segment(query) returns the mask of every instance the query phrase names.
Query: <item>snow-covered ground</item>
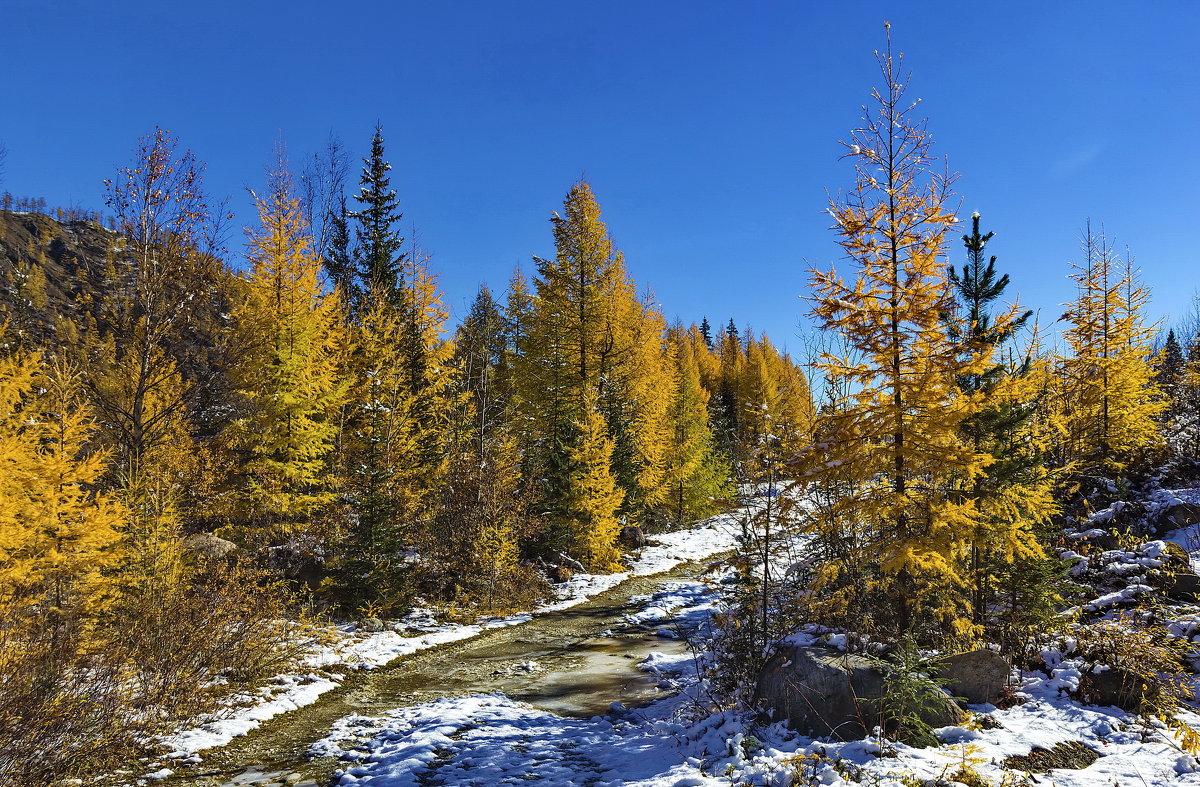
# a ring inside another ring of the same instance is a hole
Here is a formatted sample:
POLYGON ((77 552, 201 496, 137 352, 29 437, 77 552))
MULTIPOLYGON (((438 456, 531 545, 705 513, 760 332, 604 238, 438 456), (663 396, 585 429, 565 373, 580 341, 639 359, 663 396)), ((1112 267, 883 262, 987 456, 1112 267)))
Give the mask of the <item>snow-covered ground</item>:
MULTIPOLYGON (((1048 650, 1051 671, 1020 674, 1016 694, 1025 703, 1001 710, 987 704, 971 708, 994 723, 940 729, 941 746, 922 749, 872 738, 844 743, 815 740, 795 733, 780 723, 761 726, 746 712, 714 711, 706 702, 694 655, 650 656, 640 666, 684 689, 680 693, 634 711, 615 705, 612 713, 587 719, 565 718, 494 693, 443 699, 394 711, 381 718, 353 716, 338 721, 329 736, 313 747, 313 754, 339 756, 349 763, 333 782, 344 787, 403 787, 432 784, 478 787, 512 784, 668 787, 699 787, 703 785, 874 785, 878 787, 948 786, 964 765, 990 785, 1042 784, 1063 787, 1111 787, 1115 785, 1200 785, 1195 759, 1182 752, 1169 736, 1117 708, 1082 706, 1065 695, 1079 680, 1080 663, 1048 650), (1033 777, 1000 767, 1005 758, 1076 741, 1100 755, 1094 764, 1079 770, 1059 770, 1033 777)), ((700 633, 720 599, 720 583, 670 582, 655 594, 639 598, 641 608, 626 617, 630 622, 700 633)), ((1200 718, 1186 713, 1185 721, 1200 726, 1200 718)))
POLYGON ((965 765, 993 784, 1020 784, 1024 774, 1003 770, 998 763, 1008 756, 1076 739, 1102 756, 1085 770, 1057 770, 1029 782, 1067 787, 1110 787, 1114 785, 1200 785, 1194 760, 1160 737, 1130 727, 1125 714, 1115 709, 1080 707, 1027 677, 1022 693, 1030 698, 1024 705, 990 714, 1004 729, 977 730, 955 727, 941 729, 942 747, 919 749, 872 739, 842 743, 810 740, 779 725, 754 728, 749 717, 731 712, 713 714, 699 721, 688 721, 689 692, 637 711, 625 711, 586 720, 568 719, 493 694, 441 700, 395 711, 380 721, 352 717, 342 721, 316 752, 330 755, 343 743, 355 747, 344 755, 357 763, 346 768, 335 783, 354 787, 403 787, 428 784, 475 786, 515 784, 672 787, 711 785, 869 784, 884 787, 953 784, 949 777, 965 765), (363 742, 364 730, 374 734, 363 742))
MULTIPOLYGON (((961 785, 1092 787, 1200 784, 1196 759, 1182 751, 1169 731, 1116 708, 1083 705, 1069 696, 1089 665, 1067 653, 1048 647, 1042 654, 1046 670, 1014 673, 1016 704, 1011 707, 974 706, 970 724, 938 730, 940 746, 921 749, 872 737, 848 742, 815 741, 780 724, 764 724, 747 712, 713 707, 703 679, 703 657, 691 652, 651 653, 638 666, 660 679, 659 687, 676 693, 635 710, 615 704, 610 713, 588 719, 566 718, 495 693, 441 699, 391 711, 382 717, 349 716, 338 721, 311 753, 342 758, 346 763, 333 782, 344 787, 404 787, 408 785, 552 785, 698 787, 705 785, 873 785, 877 787, 957 787, 961 785), (1086 767, 1032 775, 1003 766, 1005 759, 1069 743, 1093 751, 1098 759, 1086 767)), ((297 706, 338 683, 333 668, 378 666, 404 653, 474 635, 486 627, 517 625, 536 613, 576 605, 632 575, 652 574, 732 548, 737 541, 737 515, 711 519, 697 528, 658 538, 658 545, 647 547, 625 575, 579 576, 563 587, 559 598, 530 613, 463 626, 442 626, 426 616, 398 622, 393 630, 363 637, 343 629, 339 640, 312 655, 312 664, 322 668, 306 680, 293 675, 282 694, 297 706)), ((667 581, 654 593, 636 598, 625 620, 665 636, 704 636, 722 595, 721 574, 704 581, 667 581)), ((1146 572, 1162 564, 1162 541, 1150 542, 1092 556, 1089 570, 1129 587, 1144 585, 1146 572)), ((1192 637, 1200 628, 1197 608, 1185 606, 1165 610, 1172 633, 1192 637)), ((278 697, 216 723, 220 736, 270 712, 278 697)), ((1094 614, 1106 614, 1142 593, 1121 588, 1083 605, 1094 614)), ((1194 567, 1200 564, 1199 524, 1162 537, 1189 550, 1194 567)), ((1156 509, 1200 496, 1172 493, 1155 502, 1156 509)), ((1200 729, 1200 716, 1185 712, 1180 719, 1200 729)))
POLYGON ((473 624, 444 624, 429 610, 418 610, 404 619, 387 623, 384 631, 372 633, 357 631, 353 625, 331 626, 318 633, 323 644, 313 649, 304 659, 298 673, 277 676, 255 692, 227 697, 225 709, 194 726, 162 739, 170 758, 198 763, 201 751, 225 745, 234 738, 244 735, 272 717, 313 703, 324 693, 337 687, 351 670, 380 668, 397 658, 439 645, 467 639, 487 630, 518 625, 529 621, 533 615, 569 608, 582 603, 633 576, 647 576, 667 571, 684 563, 700 560, 734 548, 740 528, 739 521, 746 514, 744 509, 709 518, 688 529, 657 535, 632 559, 628 572, 601 575, 577 574, 571 581, 555 586, 556 598, 529 612, 481 620, 473 624))
MULTIPOLYGON (((709 706, 694 654, 650 655, 639 665, 683 691, 635 711, 616 706, 612 713, 587 719, 567 719, 493 693, 443 699, 394 711, 381 718, 348 717, 337 723, 329 736, 314 747, 314 753, 340 756, 348 762, 334 783, 346 787, 404 787, 408 785, 556 785, 686 787, 709 785, 867 785, 879 787, 957 787, 961 785, 1103 787, 1200 784, 1196 759, 1182 751, 1169 731, 1116 708, 1084 705, 1068 696, 1090 665, 1052 647, 1042 653, 1047 670, 1013 673, 1017 704, 1003 709, 990 705, 972 706, 972 723, 938 730, 940 747, 918 748, 870 737, 845 743, 809 739, 779 723, 763 725, 748 713, 709 706), (1072 743, 1098 755, 1087 767, 1032 774, 1003 767, 1004 759, 1058 746, 1072 743)), ((627 616, 628 621, 660 631, 705 632, 708 615, 720 605, 720 582, 666 582, 658 592, 635 600, 641 607, 627 616)), ((1151 542, 1102 556, 1104 571, 1138 585, 1144 571, 1160 566, 1161 542, 1151 542)), ((1165 536, 1191 551, 1193 566, 1200 564, 1200 524, 1165 536)), ((1180 720, 1200 729, 1200 716, 1183 712, 1180 720)), ((1109 604, 1092 602, 1091 610, 1102 613, 1109 604)), ((1183 620, 1189 609, 1171 610, 1183 620)))

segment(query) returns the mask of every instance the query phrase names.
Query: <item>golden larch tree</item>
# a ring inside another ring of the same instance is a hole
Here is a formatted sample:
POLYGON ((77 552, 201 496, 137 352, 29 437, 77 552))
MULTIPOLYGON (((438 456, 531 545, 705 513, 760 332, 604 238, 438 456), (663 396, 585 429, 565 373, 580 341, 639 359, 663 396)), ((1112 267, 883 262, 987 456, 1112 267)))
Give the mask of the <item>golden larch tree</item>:
POLYGON ((615 544, 621 525, 618 515, 624 496, 611 470, 613 443, 606 433, 604 420, 598 409, 595 392, 584 391, 580 420, 574 425, 577 432, 568 459, 570 466, 561 508, 565 528, 570 537, 572 550, 578 553, 583 564, 591 570, 601 572, 617 570, 620 566, 618 553, 615 544))
POLYGON ((246 413, 231 426, 231 443, 241 459, 237 517, 246 525, 278 533, 296 529, 334 499, 328 464, 338 426, 334 416, 346 389, 337 369, 346 337, 338 299, 322 291, 320 281, 321 261, 311 247, 311 238, 285 174, 275 173, 269 195, 256 201, 261 227, 248 233, 251 269, 246 281, 244 300, 235 307, 234 317, 245 351, 233 375, 238 390, 246 402, 246 413))
MULTIPOLYGON (((824 374, 849 381, 851 393, 844 409, 826 410, 817 429, 822 441, 803 458, 800 469, 809 482, 835 481, 848 492, 833 504, 833 517, 811 517, 808 524, 816 534, 842 539, 846 521, 857 531, 845 560, 877 567, 873 586, 881 605, 874 620, 881 628, 966 635, 964 553, 979 516, 974 501, 959 493, 990 460, 963 440, 959 426, 979 405, 958 388, 957 377, 983 368, 983 359, 962 356, 948 334, 944 318, 953 306, 943 258, 947 234, 957 222, 949 206, 951 179, 938 173, 924 122, 913 119, 915 104, 907 103, 899 56, 891 55, 890 36, 887 51, 877 54, 884 85, 872 93, 874 110, 864 110, 864 122, 846 145, 856 170, 855 186, 829 206, 839 241, 853 267, 853 281, 846 282, 833 272, 812 271, 813 315, 823 329, 842 334, 850 353, 821 355, 816 365, 824 374)), ((839 566, 832 564, 819 570, 817 585, 832 584, 839 566)))
POLYGON ((1077 462, 1081 471, 1108 473, 1119 471, 1139 452, 1161 443, 1156 417, 1165 407, 1165 402, 1158 393, 1150 360, 1155 330, 1145 322, 1144 310, 1150 295, 1138 281, 1131 261, 1120 262, 1109 240, 1101 233, 1093 233, 1090 222, 1083 233, 1084 262, 1075 266, 1076 298, 1067 308, 1065 340, 1073 353, 1059 360, 1066 402, 1064 427, 1067 439, 1068 461, 1077 462))
POLYGON ((127 512, 114 497, 94 490, 107 468, 107 455, 87 449, 96 427, 76 379, 64 368, 42 367, 37 355, 19 354, 0 357, 0 495, 0 606, 12 613, 12 605, 39 610, 42 616, 92 595, 106 582, 102 572, 120 557, 115 549, 126 526, 127 512))

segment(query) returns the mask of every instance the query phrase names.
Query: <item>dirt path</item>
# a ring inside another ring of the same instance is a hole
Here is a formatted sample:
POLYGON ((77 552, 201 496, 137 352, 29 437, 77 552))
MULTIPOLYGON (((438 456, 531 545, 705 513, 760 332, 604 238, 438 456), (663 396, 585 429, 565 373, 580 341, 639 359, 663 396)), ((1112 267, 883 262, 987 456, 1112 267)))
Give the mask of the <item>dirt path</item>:
POLYGON ((205 761, 193 767, 181 767, 163 784, 192 786, 298 784, 304 787, 326 784, 340 762, 326 758, 307 760, 309 745, 325 736, 333 722, 350 714, 381 715, 389 710, 451 696, 498 691, 561 715, 588 717, 603 713, 613 701, 636 707, 665 694, 655 679, 639 671, 635 665, 651 652, 680 653, 686 645, 623 622, 632 597, 652 593, 665 581, 699 577, 705 565, 692 563, 652 577, 633 577, 577 607, 536 616, 526 624, 484 632, 474 638, 425 650, 400 659, 385 668, 353 674, 338 688, 326 694, 316 703, 276 718, 218 751, 202 752, 205 761))

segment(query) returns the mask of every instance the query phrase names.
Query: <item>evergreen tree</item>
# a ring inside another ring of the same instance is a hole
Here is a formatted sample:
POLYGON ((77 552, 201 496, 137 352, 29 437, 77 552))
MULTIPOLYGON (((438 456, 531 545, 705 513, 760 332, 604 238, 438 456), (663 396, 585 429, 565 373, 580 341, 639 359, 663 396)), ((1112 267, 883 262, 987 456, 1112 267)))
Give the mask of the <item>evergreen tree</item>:
POLYGON ((354 348, 347 373, 350 384, 342 430, 342 467, 347 491, 355 506, 355 516, 334 562, 343 601, 354 604, 402 602, 406 594, 407 567, 400 558, 406 544, 413 543, 431 505, 421 453, 422 432, 417 414, 417 404, 409 386, 401 338, 406 320, 387 292, 378 289, 367 292, 354 331, 354 348))
POLYGON ((377 287, 367 291, 353 329, 355 347, 346 373, 351 385, 342 427, 342 473, 358 511, 337 560, 342 594, 355 604, 380 603, 392 606, 403 602, 410 589, 409 566, 403 559, 404 548, 423 542, 437 510, 447 471, 447 452, 452 438, 452 413, 462 413, 464 394, 455 392, 455 366, 449 361, 452 348, 442 337, 447 316, 434 281, 418 253, 408 255, 400 291, 377 287))
POLYGON ((731 317, 727 326, 718 335, 716 340, 719 363, 719 376, 718 393, 712 405, 714 430, 720 447, 740 466, 745 457, 739 449, 738 437, 741 432, 743 414, 739 408, 744 398, 741 387, 744 368, 744 352, 736 325, 731 317))
POLYGON ((482 285, 456 333, 452 363, 457 371, 457 387, 466 397, 459 416, 459 430, 472 435, 472 440, 482 444, 501 423, 508 399, 502 387, 506 377, 503 367, 506 361, 505 321, 500 307, 486 285, 482 285))
MULTIPOLYGON (((958 310, 957 319, 947 322, 950 335, 967 348, 998 347, 1007 341, 1024 326, 1032 315, 1032 311, 1016 312, 1011 310, 996 318, 989 311, 990 306, 999 298, 1010 283, 1008 273, 997 277, 995 266, 997 257, 986 255, 986 246, 996 233, 981 234, 979 227, 981 215, 977 212, 972 215, 972 233, 962 236, 968 259, 960 274, 952 265, 947 272, 951 283, 957 291, 958 310), (960 323, 966 330, 959 330, 960 323)), ((971 392, 985 389, 996 376, 1003 373, 1004 365, 999 363, 979 375, 965 375, 960 382, 964 390, 971 392)))
POLYGON ((391 165, 384 159, 384 143, 381 127, 377 126, 372 137, 370 154, 363 161, 359 192, 354 199, 362 206, 348 215, 356 221, 358 291, 381 290, 387 292, 399 292, 400 282, 405 256, 402 250, 404 241, 397 226, 403 215, 400 211, 396 192, 390 188, 391 165))
POLYGON ((349 216, 344 195, 340 195, 334 209, 330 211, 326 221, 328 228, 328 240, 323 252, 322 260, 325 271, 331 284, 342 292, 347 302, 353 304, 357 303, 363 298, 356 275, 356 267, 350 240, 349 216))
POLYGON ((1155 359, 1154 382, 1161 394, 1167 402, 1167 407, 1160 416, 1168 423, 1176 417, 1180 410, 1180 401, 1183 397, 1182 384, 1185 372, 1185 361, 1182 349, 1177 340, 1173 328, 1167 336, 1155 359))
POLYGON ((1039 568, 1046 558, 1036 535, 1058 508, 1053 501, 1051 478, 1044 468, 1045 458, 1037 449, 1028 422, 1036 406, 1036 389, 1024 377, 1030 372, 1030 358, 1010 367, 1001 356, 1002 349, 1033 315, 1014 306, 995 314, 990 310, 1009 284, 1009 275, 996 276, 996 256, 985 256, 986 245, 995 233, 981 234, 979 213, 972 214, 972 234, 962 236, 968 259, 960 273, 950 266, 947 273, 957 295, 956 313, 947 317, 948 334, 959 343, 963 359, 981 357, 991 364, 981 371, 960 375, 957 382, 963 393, 979 396, 979 408, 960 425, 964 436, 977 452, 990 454, 992 460, 967 490, 981 512, 978 527, 970 542, 970 568, 973 622, 979 627, 987 623, 986 615, 995 605, 996 578, 1010 574, 1016 561, 1027 576, 1053 576, 1053 572, 1039 568))
POLYGON ((713 339, 710 325, 706 317, 703 317, 699 328, 701 336, 708 350, 712 350, 713 346, 713 339))

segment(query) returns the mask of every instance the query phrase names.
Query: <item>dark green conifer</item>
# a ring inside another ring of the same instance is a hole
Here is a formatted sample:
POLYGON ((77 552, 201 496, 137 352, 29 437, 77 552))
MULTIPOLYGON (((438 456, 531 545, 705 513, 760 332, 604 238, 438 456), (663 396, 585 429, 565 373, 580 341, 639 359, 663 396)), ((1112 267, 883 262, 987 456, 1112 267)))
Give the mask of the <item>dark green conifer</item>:
POLYGON ((326 274, 333 285, 340 288, 348 303, 357 304, 361 296, 355 272, 355 266, 350 237, 346 201, 343 194, 327 218, 329 230, 329 240, 322 256, 322 261, 326 274))
POLYGON ((357 272, 362 292, 381 287, 382 291, 399 292, 405 255, 402 251, 404 240, 397 226, 403 215, 400 211, 395 191, 390 188, 390 165, 384 158, 384 144, 381 127, 377 126, 372 138, 370 155, 364 159, 359 192, 354 198, 363 208, 347 214, 356 220, 357 258, 357 272))
POLYGON ((1170 330, 1164 343, 1156 358, 1155 369, 1155 384, 1170 403, 1160 418, 1164 422, 1170 422, 1180 411, 1179 403, 1183 393, 1181 386, 1184 377, 1185 363, 1183 351, 1176 338, 1174 331, 1170 330))
MULTIPOLYGON (((1010 340, 1033 314, 1028 310, 996 322, 990 308, 1010 283, 1008 274, 997 275, 995 256, 986 255, 986 245, 995 232, 980 233, 980 213, 972 214, 972 233, 962 236, 968 259, 960 272, 950 265, 947 276, 955 290, 959 313, 954 320, 947 315, 948 333, 959 343, 962 354, 998 357, 998 348, 1010 340)), ((1030 482, 1045 459, 1017 439, 1021 428, 1034 413, 1036 402, 994 401, 961 424, 962 433, 977 451, 990 453, 994 459, 977 479, 970 492, 977 501, 1000 494, 1004 488, 1030 482)), ((1003 611, 1004 601, 1017 598, 1016 586, 1035 596, 1042 592, 1048 596, 1062 571, 1059 561, 1042 558, 1022 558, 1011 561, 973 543, 971 574, 974 623, 983 624, 987 613, 1001 593, 998 610, 1001 627, 1012 623, 1003 611), (1022 585, 1031 582, 1038 587, 1022 585)), ((1026 359, 1014 364, 999 363, 979 373, 959 375, 958 384, 965 392, 986 394, 995 390, 1007 375, 1026 375, 1031 361, 1026 359)))

